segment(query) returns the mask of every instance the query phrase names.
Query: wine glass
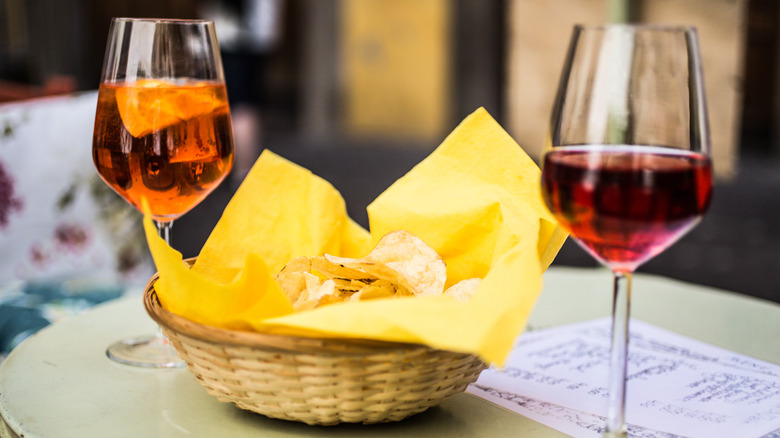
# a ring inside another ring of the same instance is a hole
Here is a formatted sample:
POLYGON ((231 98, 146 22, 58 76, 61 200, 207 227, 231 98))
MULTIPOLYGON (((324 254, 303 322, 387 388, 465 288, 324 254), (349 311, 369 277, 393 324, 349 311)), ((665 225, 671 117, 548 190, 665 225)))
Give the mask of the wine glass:
MULTIPOLYGON (((206 20, 185 20, 114 18, 111 23, 99 90, 93 141, 93 159, 98 172, 104 181, 130 204, 141 210, 145 201, 162 237, 170 245, 170 232, 173 221, 194 207, 216 188, 230 171, 233 161, 233 144, 231 120, 221 60, 213 22, 206 20)), ((173 367, 183 365, 159 328, 154 335, 120 341, 107 348, 109 358, 127 364, 150 367, 173 367)))
POLYGON ((605 437, 626 437, 625 407, 631 275, 640 265, 668 248, 699 222, 710 203, 712 184, 708 120, 696 29, 690 27, 614 24, 601 26, 575 26, 553 108, 546 152, 543 160, 542 193, 548 208, 584 249, 613 272, 614 279, 608 408, 605 437))

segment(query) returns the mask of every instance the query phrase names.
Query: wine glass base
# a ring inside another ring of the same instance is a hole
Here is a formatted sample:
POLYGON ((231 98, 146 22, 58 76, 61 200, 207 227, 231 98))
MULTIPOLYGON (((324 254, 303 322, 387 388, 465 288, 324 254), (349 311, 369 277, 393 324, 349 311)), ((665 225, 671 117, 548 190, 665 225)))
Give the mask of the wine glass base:
POLYGON ((602 437, 605 438, 627 438, 627 433, 624 429, 620 431, 611 431, 613 432, 608 431, 603 433, 602 437))
POLYGON ((122 340, 110 345, 106 351, 106 355, 111 359, 122 364, 140 367, 151 368, 177 368, 184 367, 185 362, 178 357, 175 350, 168 340, 164 337, 152 335, 142 337, 122 340))

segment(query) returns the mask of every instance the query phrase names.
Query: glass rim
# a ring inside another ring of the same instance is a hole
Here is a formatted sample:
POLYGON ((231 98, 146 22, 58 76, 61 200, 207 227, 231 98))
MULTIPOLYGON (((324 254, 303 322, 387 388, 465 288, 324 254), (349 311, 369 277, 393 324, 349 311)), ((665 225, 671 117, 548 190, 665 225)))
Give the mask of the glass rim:
POLYGON ((112 17, 112 22, 150 23, 169 24, 197 25, 200 24, 213 24, 213 20, 207 19, 188 19, 166 18, 155 18, 133 17, 112 17))
POLYGON ((663 31, 671 31, 696 32, 696 27, 692 25, 661 23, 619 23, 588 24, 580 23, 574 25, 575 30, 597 30, 620 29, 652 30, 663 31))

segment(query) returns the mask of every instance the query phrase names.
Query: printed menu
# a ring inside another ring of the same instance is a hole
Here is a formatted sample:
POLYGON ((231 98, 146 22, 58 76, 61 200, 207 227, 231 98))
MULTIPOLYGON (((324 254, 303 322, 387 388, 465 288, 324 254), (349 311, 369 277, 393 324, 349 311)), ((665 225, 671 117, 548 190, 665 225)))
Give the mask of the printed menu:
MULTIPOLYGON (((652 438, 701 437, 733 437, 780 438, 780 366, 735 353, 676 334, 633 318, 630 329, 626 416, 630 437, 652 438)), ((530 331, 522 335, 504 367, 485 370, 477 381, 468 388, 469 392, 574 437, 599 437, 604 430, 607 395, 610 336, 610 322, 608 317, 596 320, 543 330, 530 331)))

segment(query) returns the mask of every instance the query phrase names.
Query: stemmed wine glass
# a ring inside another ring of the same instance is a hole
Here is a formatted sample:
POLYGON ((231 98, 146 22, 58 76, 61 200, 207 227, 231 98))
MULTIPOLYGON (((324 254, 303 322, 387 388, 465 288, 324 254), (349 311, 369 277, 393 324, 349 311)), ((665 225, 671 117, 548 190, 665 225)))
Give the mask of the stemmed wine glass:
POLYGON ((601 26, 575 26, 553 109, 546 153, 543 160, 542 193, 548 208, 586 251, 613 271, 614 280, 608 409, 605 437, 626 437, 625 407, 631 275, 640 265, 665 250, 698 223, 709 206, 712 186, 708 120, 696 29, 690 27, 614 24, 601 26))
MULTIPOLYGON (((173 221, 194 207, 216 188, 230 171, 233 161, 233 134, 222 65, 213 22, 206 20, 185 20, 114 18, 111 24, 99 90, 93 141, 93 159, 98 172, 104 181, 129 203, 142 211, 145 200, 162 237, 170 244, 170 232, 173 221)), ((183 365, 159 328, 154 335, 119 341, 106 350, 109 357, 122 363, 150 367, 171 367, 183 365)))

